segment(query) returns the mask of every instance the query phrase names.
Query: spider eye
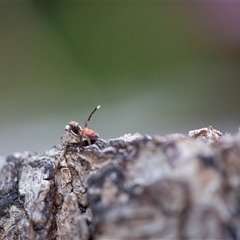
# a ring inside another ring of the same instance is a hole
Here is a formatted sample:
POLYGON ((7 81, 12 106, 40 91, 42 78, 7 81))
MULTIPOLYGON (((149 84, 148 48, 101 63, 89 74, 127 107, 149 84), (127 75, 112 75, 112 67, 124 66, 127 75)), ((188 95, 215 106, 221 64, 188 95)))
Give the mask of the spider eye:
POLYGON ((67 131, 72 135, 76 137, 80 135, 78 134, 81 134, 82 128, 78 123, 79 122, 74 121, 70 121, 72 122, 69 122, 69 124, 65 126, 65 130, 67 131))
POLYGON ((73 125, 75 126, 71 126, 71 131, 77 135, 80 133, 78 132, 82 130, 82 129, 80 125, 73 125))

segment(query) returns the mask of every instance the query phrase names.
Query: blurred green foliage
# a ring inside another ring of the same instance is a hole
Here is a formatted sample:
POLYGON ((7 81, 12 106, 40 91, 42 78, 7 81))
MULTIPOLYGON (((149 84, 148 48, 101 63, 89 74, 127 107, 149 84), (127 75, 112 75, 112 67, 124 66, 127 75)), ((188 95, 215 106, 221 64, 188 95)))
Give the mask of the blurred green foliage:
POLYGON ((213 125, 223 131, 234 131, 238 125, 239 113, 238 106, 240 85, 239 80, 239 52, 235 51, 239 46, 232 46, 226 42, 221 34, 221 20, 209 13, 207 6, 188 3, 132 2, 36 2, 27 2, 1 3, 0 14, 1 54, 0 63, 0 155, 16 150, 42 150, 57 143, 67 121, 74 120, 84 122, 88 114, 96 105, 101 104, 103 107, 93 121, 94 128, 100 129, 102 136, 106 138, 113 137, 129 132, 137 132, 155 134, 164 134, 177 131, 182 132, 207 125, 213 125))

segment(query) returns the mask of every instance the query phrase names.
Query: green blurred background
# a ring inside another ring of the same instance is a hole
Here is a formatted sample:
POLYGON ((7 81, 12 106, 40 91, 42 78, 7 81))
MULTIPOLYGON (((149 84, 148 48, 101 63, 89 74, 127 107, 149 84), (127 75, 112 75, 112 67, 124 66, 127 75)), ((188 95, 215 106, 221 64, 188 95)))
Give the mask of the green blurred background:
POLYGON ((187 3, 141 2, 137 1, 125 2, 96 2, 22 2, 0 2, 0 151, 0 155, 6 155, 16 151, 43 151, 58 143, 60 137, 64 132, 64 126, 71 120, 76 120, 83 124, 94 107, 101 103, 102 107, 92 118, 89 127, 95 130, 105 139, 121 136, 125 133, 157 134, 162 135, 175 132, 186 133, 190 130, 211 125, 223 132, 237 133, 239 125, 240 73, 240 27, 240 3, 187 3))

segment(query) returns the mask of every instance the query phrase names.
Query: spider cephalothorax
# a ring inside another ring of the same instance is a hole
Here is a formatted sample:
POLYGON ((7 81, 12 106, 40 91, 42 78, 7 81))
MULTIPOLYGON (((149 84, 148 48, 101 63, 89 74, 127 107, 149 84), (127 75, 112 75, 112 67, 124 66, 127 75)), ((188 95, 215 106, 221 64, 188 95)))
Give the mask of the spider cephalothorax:
POLYGON ((65 130, 69 132, 70 134, 71 135, 76 138, 79 142, 80 147, 84 146, 83 145, 84 140, 88 140, 87 141, 89 145, 94 142, 99 138, 99 136, 95 131, 88 128, 87 127, 88 123, 90 120, 95 111, 99 109, 100 107, 100 105, 98 105, 91 113, 90 115, 84 124, 83 127, 80 126, 78 122, 74 121, 68 122, 70 123, 65 126, 65 130))

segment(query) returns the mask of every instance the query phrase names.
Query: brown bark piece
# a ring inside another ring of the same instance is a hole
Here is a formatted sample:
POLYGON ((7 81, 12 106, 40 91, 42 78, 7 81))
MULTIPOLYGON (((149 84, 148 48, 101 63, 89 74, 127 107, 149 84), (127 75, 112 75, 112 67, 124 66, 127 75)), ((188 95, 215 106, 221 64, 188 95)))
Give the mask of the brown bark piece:
POLYGON ((233 136, 223 135, 218 131, 210 127, 191 131, 188 136, 175 134, 164 137, 155 136, 125 135, 120 138, 106 141, 101 139, 89 146, 79 149, 79 144, 66 142, 64 137, 61 144, 42 154, 24 153, 14 154, 2 159, 0 169, 0 239, 113 239, 240 239, 240 135, 233 136))

